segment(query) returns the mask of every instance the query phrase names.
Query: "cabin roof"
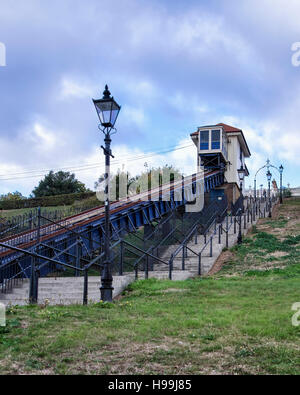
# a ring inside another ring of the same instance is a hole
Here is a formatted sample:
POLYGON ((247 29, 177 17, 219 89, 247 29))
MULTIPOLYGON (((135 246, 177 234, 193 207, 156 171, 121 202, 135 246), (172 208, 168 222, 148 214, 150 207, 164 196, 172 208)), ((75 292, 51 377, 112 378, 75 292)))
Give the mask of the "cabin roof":
POLYGON ((250 157, 251 153, 249 148, 242 130, 232 126, 223 123, 219 123, 215 125, 208 125, 199 127, 197 131, 191 134, 191 138, 198 136, 199 130, 199 129, 217 127, 222 127, 224 131, 228 134, 236 134, 240 137, 239 140, 243 150, 246 157, 250 157))

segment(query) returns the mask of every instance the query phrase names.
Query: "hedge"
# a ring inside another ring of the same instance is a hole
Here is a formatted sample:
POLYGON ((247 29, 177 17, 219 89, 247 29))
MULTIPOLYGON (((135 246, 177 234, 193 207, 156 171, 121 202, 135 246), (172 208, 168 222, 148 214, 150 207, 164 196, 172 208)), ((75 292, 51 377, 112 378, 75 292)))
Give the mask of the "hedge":
POLYGON ((78 193, 61 195, 40 197, 38 198, 33 198, 16 200, 6 201, 0 201, 0 209, 6 210, 15 209, 29 208, 40 207, 61 206, 66 205, 72 205, 75 201, 82 200, 95 196, 97 194, 94 192, 88 192, 84 193, 78 193))

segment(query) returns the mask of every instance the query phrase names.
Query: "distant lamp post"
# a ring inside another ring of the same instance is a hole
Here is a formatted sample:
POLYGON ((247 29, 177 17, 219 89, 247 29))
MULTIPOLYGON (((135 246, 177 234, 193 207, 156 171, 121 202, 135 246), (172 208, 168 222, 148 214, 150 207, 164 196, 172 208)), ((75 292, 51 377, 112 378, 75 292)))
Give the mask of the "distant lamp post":
POLYGON ((245 170, 243 166, 242 165, 240 169, 238 169, 238 173, 240 184, 240 191, 242 195, 243 189, 243 183, 245 175, 245 170))
POLYGON ((244 212, 244 208, 243 191, 243 183, 245 175, 245 170, 242 164, 240 169, 238 169, 238 175, 240 183, 240 192, 242 200, 242 207, 240 211, 239 220, 239 230, 237 242, 240 244, 242 243, 242 213, 244 212))
POLYGON ((270 219, 272 215, 271 213, 272 207, 271 200, 271 196, 270 185, 272 177, 272 175, 269 169, 267 173, 266 176, 267 174, 268 186, 268 192, 269 208, 269 217, 270 219))
POLYGON ((108 89, 106 84, 102 99, 93 100, 100 122, 99 128, 104 134, 105 147, 101 146, 105 156, 105 231, 105 255, 101 279, 101 285, 100 289, 101 293, 101 300, 109 302, 112 302, 113 289, 112 284, 113 282, 110 255, 110 202, 109 198, 110 176, 110 157, 113 157, 110 147, 111 141, 111 135, 116 132, 114 126, 121 108, 114 99, 108 89))
POLYGON ((263 196, 263 184, 261 184, 260 187, 260 193, 262 199, 263 196))
POLYGON ((282 189, 282 177, 283 171, 284 169, 282 165, 279 167, 280 177, 280 204, 284 203, 283 202, 282 189))

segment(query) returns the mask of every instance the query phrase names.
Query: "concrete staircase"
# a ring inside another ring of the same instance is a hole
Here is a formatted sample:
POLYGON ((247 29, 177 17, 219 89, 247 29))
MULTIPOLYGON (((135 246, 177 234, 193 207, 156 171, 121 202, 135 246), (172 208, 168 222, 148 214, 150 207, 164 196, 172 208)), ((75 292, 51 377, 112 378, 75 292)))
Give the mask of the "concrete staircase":
MULTIPOLYGON (((208 274, 223 250, 226 246, 226 234, 224 231, 221 235, 221 242, 219 245, 218 227, 215 235, 214 232, 214 226, 207 235, 206 240, 209 241, 211 236, 213 236, 212 243, 212 256, 210 256, 210 242, 201 254, 201 271, 202 275, 208 274)), ((198 272, 198 256, 189 250, 187 250, 185 261, 185 269, 192 273, 193 276, 196 276, 198 272)), ((239 230, 239 224, 236 225, 236 233, 234 233, 234 224, 229 222, 228 243, 228 248, 230 248, 236 244, 239 230)), ((197 244, 195 244, 195 239, 191 240, 187 245, 193 251, 198 254, 202 249, 205 243, 203 234, 198 236, 197 244)), ((175 258, 173 262, 173 267, 174 273, 178 270, 182 270, 182 250, 175 258)), ((176 248, 168 248, 160 258, 167 262, 170 260, 172 252, 174 252, 176 248)), ((257 218, 251 223, 246 221, 246 229, 244 229, 244 217, 242 223, 242 234, 245 235, 252 226, 257 222, 258 218, 257 218)), ((162 264, 154 265, 154 270, 163 271, 169 270, 167 266, 162 264)), ((222 224, 223 228, 226 229, 226 219, 222 224)))
MULTIPOLYGON (((42 304, 46 302, 51 305, 68 304, 83 304, 83 277, 48 277, 39 279, 39 284, 38 303, 42 304)), ((207 241, 213 236, 212 248, 213 254, 210 258, 210 245, 208 244, 202 254, 202 274, 207 274, 211 269, 219 256, 226 245, 226 235, 224 231, 221 237, 221 243, 218 242, 218 232, 214 234, 214 227, 207 235, 207 241)), ((185 260, 185 271, 182 270, 182 253, 174 259, 172 278, 174 280, 183 280, 197 276, 198 270, 198 257, 189 251, 185 260)), ((28 304, 29 290, 29 280, 24 280, 22 284, 13 288, 10 293, 0 294, 0 303, 7 305, 24 305, 28 304)), ((134 273, 124 273, 124 276, 114 276, 113 281, 113 285, 114 289, 113 294, 114 298, 121 294, 128 285, 136 279, 134 273)), ((100 278, 95 276, 90 276, 88 283, 88 302, 100 302, 100 278)), ((168 279, 168 265, 158 264, 154 264, 154 271, 149 271, 148 278, 168 279)), ((204 238, 201 234, 196 245, 194 239, 188 243, 188 247, 198 254, 204 245, 204 238)), ((228 240, 229 248, 236 244, 238 235, 238 224, 234 235, 234 226, 232 223, 228 235, 228 240)), ((168 262, 177 245, 169 247, 160 257, 163 261, 168 262)), ((246 222, 246 229, 244 229, 244 219, 242 222, 242 232, 244 235, 257 220, 255 221, 246 222)), ((145 278, 145 272, 138 272, 138 278, 145 278)), ((226 222, 225 220, 222 227, 226 228, 226 222)))
MULTIPOLYGON (((58 305, 81 304, 83 303, 83 277, 50 277, 39 279, 39 284, 38 303, 41 304, 47 303, 50 305, 58 305)), ((29 280, 24 280, 22 284, 13 288, 10 293, 0 294, 0 303, 7 305, 27 305, 29 301, 29 280)), ((113 276, 113 285, 114 289, 113 294, 114 298, 121 294, 126 287, 136 279, 134 273, 126 273, 122 276, 113 276)), ((100 301, 100 278, 97 276, 90 276, 88 280, 88 303, 95 303, 100 301)), ((188 271, 180 271, 180 270, 174 273, 173 280, 184 280, 192 276, 192 273, 188 271)), ((162 272, 157 271, 153 272, 149 272, 149 278, 166 279, 168 278, 168 272, 164 271, 162 272)), ((139 272, 138 275, 140 279, 144 279, 144 272, 139 272)))

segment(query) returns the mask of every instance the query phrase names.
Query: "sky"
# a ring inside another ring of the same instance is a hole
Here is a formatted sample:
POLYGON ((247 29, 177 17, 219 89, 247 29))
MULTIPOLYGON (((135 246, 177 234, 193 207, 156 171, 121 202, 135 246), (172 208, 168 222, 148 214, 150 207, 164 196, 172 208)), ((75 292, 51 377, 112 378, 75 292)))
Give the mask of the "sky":
MULTIPOLYGON (((103 145, 103 134, 98 128, 98 119, 91 98, 101 98, 106 82, 115 99, 122 107, 116 124, 117 133, 112 136, 113 170, 126 169, 133 175, 143 172, 147 163, 148 168, 171 164, 187 175, 196 171, 196 149, 189 137, 199 126, 223 122, 242 129, 252 154, 247 163, 250 173, 245 185, 253 185, 254 172, 269 159, 274 166, 284 165, 283 185, 300 186, 300 124, 299 120, 300 90, 300 4, 298 0, 116 0, 112 2, 98 0, 0 0, 0 195, 17 190, 27 196, 49 170, 69 170, 90 188, 104 171, 103 145), (6 52, 3 66, 4 47, 6 52)), ((257 184, 266 184, 265 173, 261 172, 257 184)), ((275 169, 273 175, 279 180, 275 169)))

